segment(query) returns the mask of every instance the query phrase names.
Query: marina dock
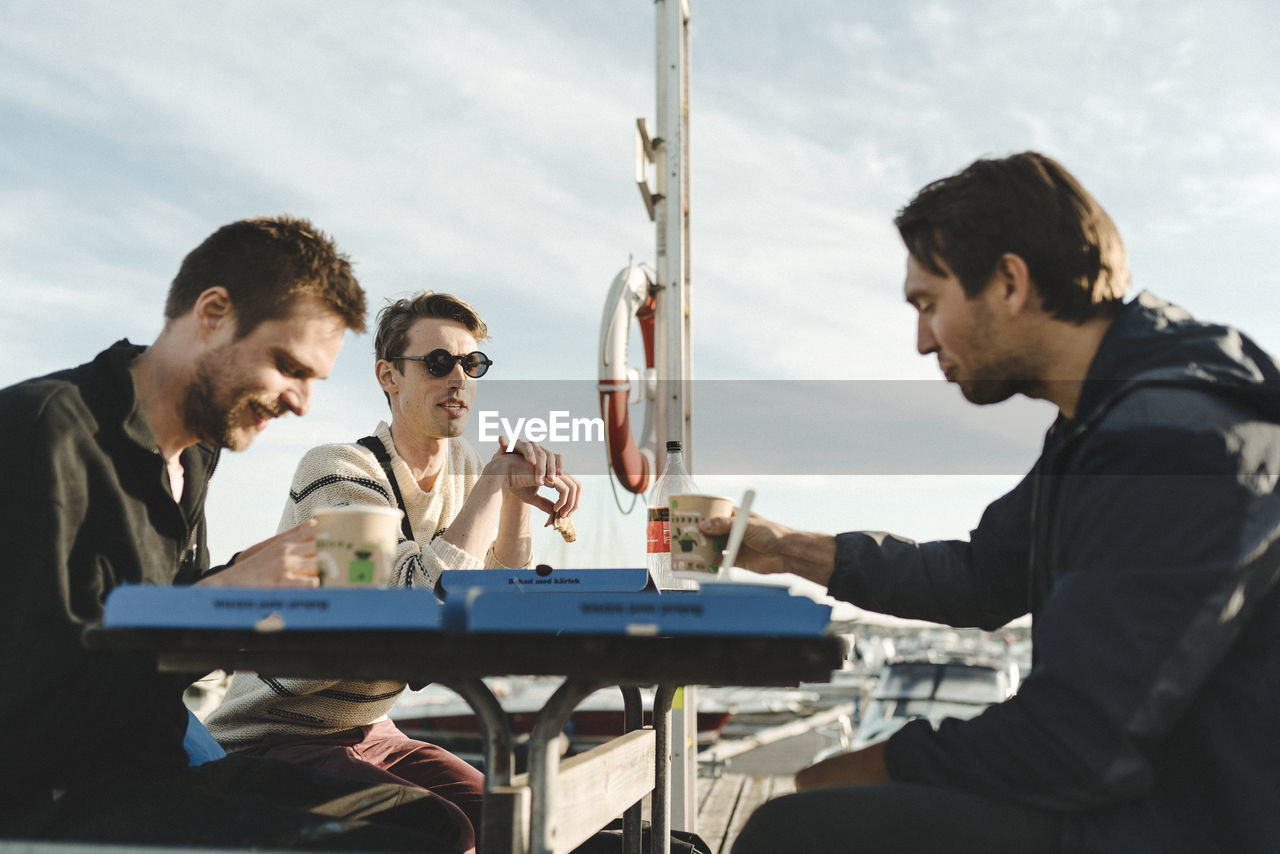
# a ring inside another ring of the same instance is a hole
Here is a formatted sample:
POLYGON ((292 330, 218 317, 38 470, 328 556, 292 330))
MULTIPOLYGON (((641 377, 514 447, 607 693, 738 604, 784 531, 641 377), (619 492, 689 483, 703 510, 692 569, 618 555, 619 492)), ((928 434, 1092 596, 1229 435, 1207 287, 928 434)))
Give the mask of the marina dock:
POLYGON ((768 800, 794 791, 793 775, 777 776, 726 773, 719 777, 699 780, 697 828, 699 836, 709 845, 712 854, 727 854, 745 822, 758 806, 768 800))

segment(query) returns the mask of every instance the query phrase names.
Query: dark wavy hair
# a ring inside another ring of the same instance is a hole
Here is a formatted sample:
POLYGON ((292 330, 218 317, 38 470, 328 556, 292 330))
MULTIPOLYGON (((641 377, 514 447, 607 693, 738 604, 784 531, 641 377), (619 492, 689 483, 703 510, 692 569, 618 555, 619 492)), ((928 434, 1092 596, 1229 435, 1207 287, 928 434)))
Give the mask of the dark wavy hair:
POLYGON ((334 242, 306 219, 285 215, 244 219, 219 228, 186 256, 170 287, 165 307, 165 318, 172 320, 191 310, 200 294, 212 286, 225 287, 236 312, 238 338, 245 336, 263 322, 287 317, 298 297, 313 296, 341 317, 346 327, 356 332, 365 331, 366 297, 354 274, 347 256, 339 252, 334 242))
POLYGON ((911 256, 934 275, 954 273, 970 299, 985 290, 1003 253, 1018 254, 1025 262, 1044 309, 1055 318, 1077 323, 1118 310, 1130 284, 1126 253, 1117 229, 1104 209, 1065 168, 1049 157, 1030 151, 999 159, 979 159, 960 172, 924 186, 893 220, 911 256))
POLYGON ((472 307, 461 299, 450 294, 423 290, 411 297, 403 298, 389 303, 380 310, 375 338, 375 359, 382 360, 393 356, 404 355, 403 350, 407 343, 410 328, 418 320, 424 318, 442 318, 455 321, 463 325, 479 343, 488 337, 487 326, 472 307))

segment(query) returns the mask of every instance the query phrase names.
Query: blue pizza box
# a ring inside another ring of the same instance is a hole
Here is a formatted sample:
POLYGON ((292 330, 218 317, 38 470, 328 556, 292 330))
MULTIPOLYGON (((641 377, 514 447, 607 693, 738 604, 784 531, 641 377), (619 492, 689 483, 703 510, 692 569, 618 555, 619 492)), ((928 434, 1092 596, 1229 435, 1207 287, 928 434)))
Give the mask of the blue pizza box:
POLYGON ((718 583, 703 585, 701 590, 618 592, 569 592, 540 597, 532 608, 526 593, 499 588, 476 588, 466 596, 466 629, 473 632, 550 633, 554 634, 591 633, 664 636, 695 635, 732 635, 821 636, 830 624, 831 607, 802 596, 793 596, 784 588, 767 585, 718 583))
POLYGON ((108 595, 104 609, 103 626, 119 628, 248 629, 266 631, 293 629, 441 629, 444 623, 443 605, 427 590, 338 588, 318 589, 121 585, 108 595))
POLYGON ((443 570, 440 583, 446 593, 468 590, 475 587, 494 588, 517 588, 525 592, 605 591, 636 592, 645 588, 650 578, 646 568, 590 568, 584 569, 554 568, 544 567, 537 569, 443 570))
POLYGON ((545 566, 540 569, 443 570, 440 581, 440 594, 446 601, 444 619, 446 628, 453 631, 463 631, 469 628, 468 604, 473 597, 484 591, 500 591, 520 595, 561 594, 569 592, 638 592, 650 584, 647 568, 621 568, 553 569, 545 566))

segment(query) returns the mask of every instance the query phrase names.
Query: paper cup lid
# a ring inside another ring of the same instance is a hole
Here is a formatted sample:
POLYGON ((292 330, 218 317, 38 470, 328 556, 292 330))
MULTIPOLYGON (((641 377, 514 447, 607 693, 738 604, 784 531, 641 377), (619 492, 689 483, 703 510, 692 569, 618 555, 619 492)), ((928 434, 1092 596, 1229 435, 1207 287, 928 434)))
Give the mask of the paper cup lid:
POLYGON ((726 501, 736 506, 734 499, 726 496, 716 495, 704 493, 678 493, 670 496, 671 500, 686 498, 694 498, 712 501, 718 500, 722 501, 726 501))

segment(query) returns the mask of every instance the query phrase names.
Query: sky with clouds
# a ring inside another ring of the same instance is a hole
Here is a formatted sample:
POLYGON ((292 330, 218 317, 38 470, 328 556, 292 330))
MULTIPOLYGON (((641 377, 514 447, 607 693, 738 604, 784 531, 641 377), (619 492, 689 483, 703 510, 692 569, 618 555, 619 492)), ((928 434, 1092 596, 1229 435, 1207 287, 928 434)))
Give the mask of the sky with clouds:
MULTIPOLYGON (((1280 218, 1280 18, 1265 0, 1212 3, 1073 0, 952 2, 692 0, 691 197, 695 376, 742 388, 695 409, 695 452, 710 463, 701 486, 733 495, 755 486, 758 510, 790 524, 820 530, 884 528, 922 539, 963 536, 987 502, 1009 488, 1032 461, 1050 409, 1025 400, 977 410, 939 382, 933 361, 914 354, 914 317, 900 296, 904 255, 890 220, 917 188, 980 157, 1036 148, 1063 161, 1111 212, 1125 239, 1135 282, 1207 318, 1235 323, 1273 352, 1280 351, 1280 308, 1271 253, 1280 218), (828 401, 821 383, 845 389, 828 401)), ((0 12, 0 385, 84 361, 119 337, 147 343, 159 332, 164 293, 183 255, 219 225, 251 214, 289 212, 310 217, 349 253, 374 306, 423 287, 459 293, 489 322, 493 378, 593 386, 601 313, 610 281, 630 257, 651 262, 655 237, 633 182, 634 118, 654 119, 654 6, 647 0, 404 2, 7 2, 0 12)), ((363 436, 386 411, 372 377, 371 336, 351 336, 307 418, 276 421, 246 454, 225 455, 210 498, 211 544, 217 559, 274 532, 294 463, 310 445, 363 436)), ((557 566, 636 565, 643 559, 640 517, 621 515, 597 457, 578 466, 588 490, 575 547, 539 539, 540 554, 557 566)))

